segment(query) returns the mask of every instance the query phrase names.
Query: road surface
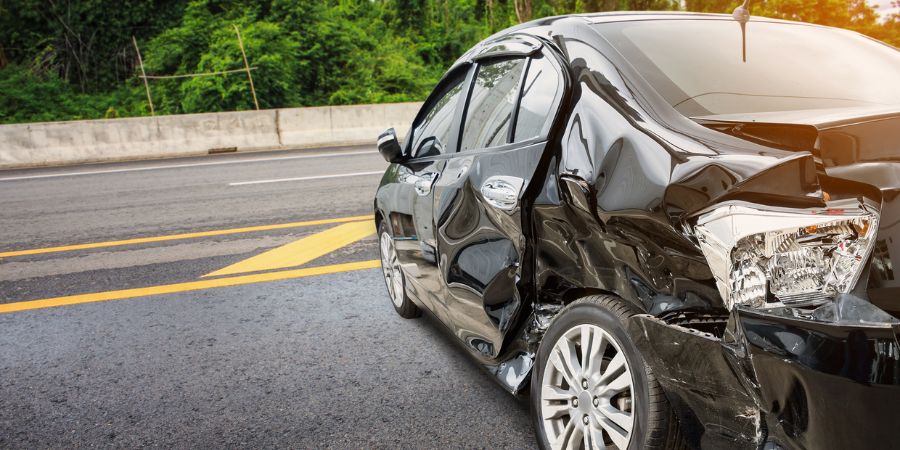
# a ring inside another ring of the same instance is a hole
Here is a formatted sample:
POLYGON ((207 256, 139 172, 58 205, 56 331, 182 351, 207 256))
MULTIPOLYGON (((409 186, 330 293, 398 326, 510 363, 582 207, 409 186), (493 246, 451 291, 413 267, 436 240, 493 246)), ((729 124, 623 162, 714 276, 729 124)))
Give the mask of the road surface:
POLYGON ((241 154, 0 172, 0 448, 115 446, 224 447, 528 448, 534 446, 525 403, 507 394, 477 367, 434 320, 403 320, 393 312, 376 265, 377 251, 371 223, 372 195, 386 164, 371 147, 241 154))

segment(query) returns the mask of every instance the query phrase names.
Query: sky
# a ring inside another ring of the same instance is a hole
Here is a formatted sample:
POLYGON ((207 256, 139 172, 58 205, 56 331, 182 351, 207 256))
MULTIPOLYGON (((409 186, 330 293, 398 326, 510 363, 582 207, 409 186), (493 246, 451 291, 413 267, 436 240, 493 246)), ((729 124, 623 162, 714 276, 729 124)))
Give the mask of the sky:
POLYGON ((877 5, 877 11, 882 17, 887 15, 893 12, 900 12, 900 8, 893 7, 891 4, 891 0, 865 0, 870 4, 877 5))

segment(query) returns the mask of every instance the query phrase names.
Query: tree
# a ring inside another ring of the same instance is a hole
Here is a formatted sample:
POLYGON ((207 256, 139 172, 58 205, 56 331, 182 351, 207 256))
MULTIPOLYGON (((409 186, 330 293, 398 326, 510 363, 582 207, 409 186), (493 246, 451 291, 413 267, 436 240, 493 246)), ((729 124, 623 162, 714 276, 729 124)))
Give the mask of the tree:
MULTIPOLYGON (((0 0, 0 122, 84 118, 149 114, 138 76, 131 36, 138 39, 149 75, 168 75, 240 69, 244 66, 232 27, 238 24, 243 35, 260 103, 263 108, 421 100, 451 64, 477 41, 514 24, 553 15, 599 11, 683 9, 676 0, 0 0)), ((863 0, 762 0, 751 2, 752 14, 849 28, 900 46, 900 14, 878 19, 873 8, 863 0)), ((151 81, 151 92, 159 114, 249 109, 253 106, 246 74, 237 73, 224 76, 151 81)), ((743 0, 684 0, 686 10, 729 13, 743 0)))
POLYGON ((125 80, 133 76, 132 52, 129 41, 131 35, 142 37, 155 35, 179 16, 186 0, 129 0, 125 8, 120 1, 106 0, 5 0, 0 10, 0 41, 7 50, 7 55, 11 61, 26 64, 38 75, 54 73, 64 80, 78 87, 81 92, 107 92, 111 86, 119 86, 125 80))
MULTIPOLYGON (((804 0, 763 0, 750 2, 751 14, 761 16, 813 23, 850 29, 874 36, 883 35, 882 25, 878 23, 878 18, 874 8, 864 0, 818 0, 814 3, 804 0)), ((737 1, 711 0, 686 0, 686 9, 690 11, 729 13, 741 3, 737 1)))

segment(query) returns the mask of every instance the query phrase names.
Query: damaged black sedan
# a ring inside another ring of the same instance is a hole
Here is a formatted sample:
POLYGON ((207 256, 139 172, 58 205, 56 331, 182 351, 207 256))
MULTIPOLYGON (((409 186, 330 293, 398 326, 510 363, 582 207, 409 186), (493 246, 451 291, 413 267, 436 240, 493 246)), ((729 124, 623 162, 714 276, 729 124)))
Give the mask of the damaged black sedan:
POLYGON ((538 444, 546 448, 755 448, 820 449, 883 448, 895 445, 900 414, 900 284, 892 264, 900 252, 900 56, 897 49, 846 30, 755 17, 743 24, 728 16, 688 14, 609 14, 551 18, 524 24, 490 37, 459 58, 427 100, 402 145, 391 129, 379 138, 379 150, 391 163, 378 188, 374 204, 385 280, 396 311, 408 318, 426 310, 444 324, 475 359, 512 393, 529 393, 538 444))

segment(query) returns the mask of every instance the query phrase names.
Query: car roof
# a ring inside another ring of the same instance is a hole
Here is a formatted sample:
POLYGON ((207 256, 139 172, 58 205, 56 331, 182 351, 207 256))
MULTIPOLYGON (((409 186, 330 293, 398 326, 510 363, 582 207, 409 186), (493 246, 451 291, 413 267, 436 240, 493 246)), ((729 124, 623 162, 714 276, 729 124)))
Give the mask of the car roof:
MULTIPOLYGON (((680 11, 611 11, 595 13, 570 14, 546 17, 515 25, 509 28, 501 30, 486 38, 471 48, 452 64, 448 73, 454 70, 462 64, 466 63, 476 54, 485 47, 500 40, 516 34, 522 34, 546 38, 546 29, 553 29, 554 22, 565 20, 578 19, 583 20, 586 25, 591 25, 637 21, 706 20, 734 21, 732 14, 690 12, 680 11)), ((750 16, 750 22, 760 22, 779 23, 814 27, 831 28, 823 25, 758 16, 750 16)), ((593 30, 600 36, 605 35, 601 27, 597 27, 593 30)))
MULTIPOLYGON (((483 45, 513 34, 521 33, 533 35, 545 34, 538 31, 547 27, 553 28, 553 22, 570 19, 581 19, 587 24, 599 24, 638 21, 704 20, 713 20, 734 21, 731 14, 676 11, 612 11, 608 12, 570 14, 546 17, 519 24, 497 32, 480 42, 474 47, 479 47, 483 45)), ((761 16, 750 16, 750 22, 766 22, 829 28, 827 26, 803 22, 772 18, 761 16)), ((597 33, 603 34, 598 28, 597 33)), ((460 58, 460 62, 465 58, 460 58)))

